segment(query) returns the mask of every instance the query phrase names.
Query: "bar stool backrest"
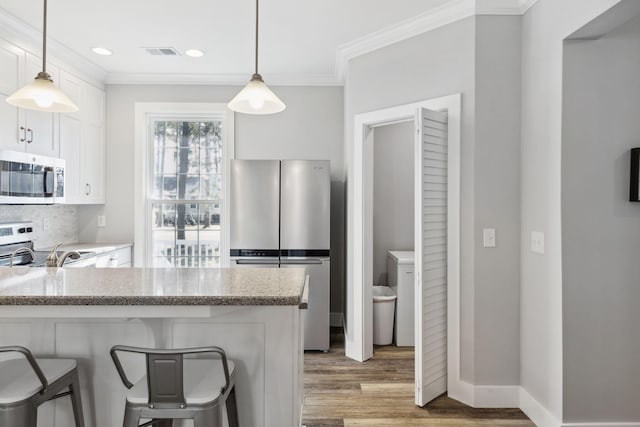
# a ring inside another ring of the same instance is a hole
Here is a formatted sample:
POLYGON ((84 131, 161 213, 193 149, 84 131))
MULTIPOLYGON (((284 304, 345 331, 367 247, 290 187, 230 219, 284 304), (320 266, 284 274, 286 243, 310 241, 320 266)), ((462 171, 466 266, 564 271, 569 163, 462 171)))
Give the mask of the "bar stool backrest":
POLYGON ((166 408, 184 407, 186 403, 184 395, 183 378, 183 354, 168 354, 146 353, 147 380, 149 401, 149 407, 166 408))

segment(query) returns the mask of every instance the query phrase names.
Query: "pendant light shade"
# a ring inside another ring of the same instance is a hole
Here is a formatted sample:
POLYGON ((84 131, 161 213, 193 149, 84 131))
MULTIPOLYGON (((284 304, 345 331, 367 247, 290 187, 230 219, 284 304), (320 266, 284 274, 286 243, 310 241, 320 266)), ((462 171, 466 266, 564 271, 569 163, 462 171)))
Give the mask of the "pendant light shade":
POLYGON ((53 83, 50 77, 47 73, 39 73, 37 77, 32 82, 8 97, 6 101, 10 104, 19 107, 27 109, 49 112, 73 112, 78 111, 78 107, 57 87, 53 83))
POLYGON ((230 101, 228 105, 231 110, 243 113, 252 114, 271 114, 283 111, 286 107, 284 103, 268 88, 259 74, 254 74, 252 78, 248 84, 230 101))
POLYGON ((51 77, 46 71, 46 41, 47 19, 47 0, 44 0, 43 49, 43 62, 42 71, 35 77, 34 81, 25 86, 7 98, 6 101, 10 104, 19 107, 27 109, 49 112, 74 112, 79 110, 75 103, 68 98, 59 88, 55 86, 51 77))
POLYGON ((258 23, 259 5, 258 0, 256 0, 256 5, 255 58, 255 72, 247 85, 229 102, 228 107, 234 111, 247 114, 255 114, 260 115, 277 113, 283 111, 286 107, 284 103, 267 87, 258 71, 258 23))

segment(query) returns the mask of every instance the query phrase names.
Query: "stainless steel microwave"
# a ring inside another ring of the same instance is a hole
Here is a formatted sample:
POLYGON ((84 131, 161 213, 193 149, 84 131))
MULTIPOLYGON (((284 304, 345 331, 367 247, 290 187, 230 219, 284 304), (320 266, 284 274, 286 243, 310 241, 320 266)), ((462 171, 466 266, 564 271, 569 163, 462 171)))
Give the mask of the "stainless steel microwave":
POLYGON ((63 159, 47 157, 28 153, 2 150, 0 154, 0 204, 56 204, 65 202, 64 194, 65 180, 65 163, 63 159))

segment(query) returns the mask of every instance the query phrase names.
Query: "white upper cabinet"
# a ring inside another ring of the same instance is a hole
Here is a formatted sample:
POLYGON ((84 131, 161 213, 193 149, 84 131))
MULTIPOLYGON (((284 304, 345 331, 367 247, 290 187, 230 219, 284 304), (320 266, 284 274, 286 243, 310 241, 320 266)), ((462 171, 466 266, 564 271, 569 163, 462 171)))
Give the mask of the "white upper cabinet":
MULTIPOLYGON (((6 103, 6 98, 36 77, 41 70, 41 59, 24 51, 16 46, 0 39, 0 148, 17 151, 21 151, 53 157, 59 157, 59 151, 57 133, 57 122, 58 118, 56 114, 22 109, 13 106, 6 103)), ((55 78, 58 70, 48 65, 48 72, 55 78)))
POLYGON ((103 204, 105 200, 105 92, 64 69, 55 67, 47 63, 47 71, 52 77, 56 85, 79 107, 79 111, 72 113, 49 113, 18 108, 6 103, 7 97, 34 79, 42 69, 41 59, 0 38, 0 150, 12 150, 65 159, 65 198, 67 204, 103 204))
POLYGON ((105 175, 104 108, 105 99, 103 91, 91 85, 71 74, 61 70, 60 75, 60 89, 78 105, 80 111, 73 113, 60 113, 60 157, 66 160, 65 176, 66 185, 65 198, 67 204, 104 204, 105 175))
MULTIPOLYGON (((25 151, 30 153, 53 157, 59 157, 59 148, 57 128, 58 124, 58 114, 55 113, 20 109, 24 116, 24 126, 26 129, 26 140, 25 151)), ((32 81, 42 69, 42 59, 28 53, 26 55, 26 73, 24 85, 32 81)), ((58 69, 47 63, 47 71, 52 77, 57 84, 58 69)))
POLYGON ((7 103, 6 99, 21 87, 22 77, 24 75, 25 61, 25 52, 13 45, 0 39, 0 149, 23 151, 26 139, 20 140, 23 134, 20 130, 20 120, 19 109, 7 103))

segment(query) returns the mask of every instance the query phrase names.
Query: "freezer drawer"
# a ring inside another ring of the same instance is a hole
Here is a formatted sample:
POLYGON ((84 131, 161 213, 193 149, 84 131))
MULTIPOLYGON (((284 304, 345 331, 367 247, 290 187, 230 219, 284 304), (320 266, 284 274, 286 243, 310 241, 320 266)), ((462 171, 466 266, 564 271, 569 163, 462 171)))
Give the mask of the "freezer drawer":
POLYGON ((308 309, 303 312, 305 328, 305 338, 304 350, 320 350, 325 351, 329 350, 330 344, 329 338, 330 334, 330 323, 329 319, 330 301, 330 260, 327 258, 292 258, 282 257, 280 264, 281 268, 305 268, 309 277, 308 309))

